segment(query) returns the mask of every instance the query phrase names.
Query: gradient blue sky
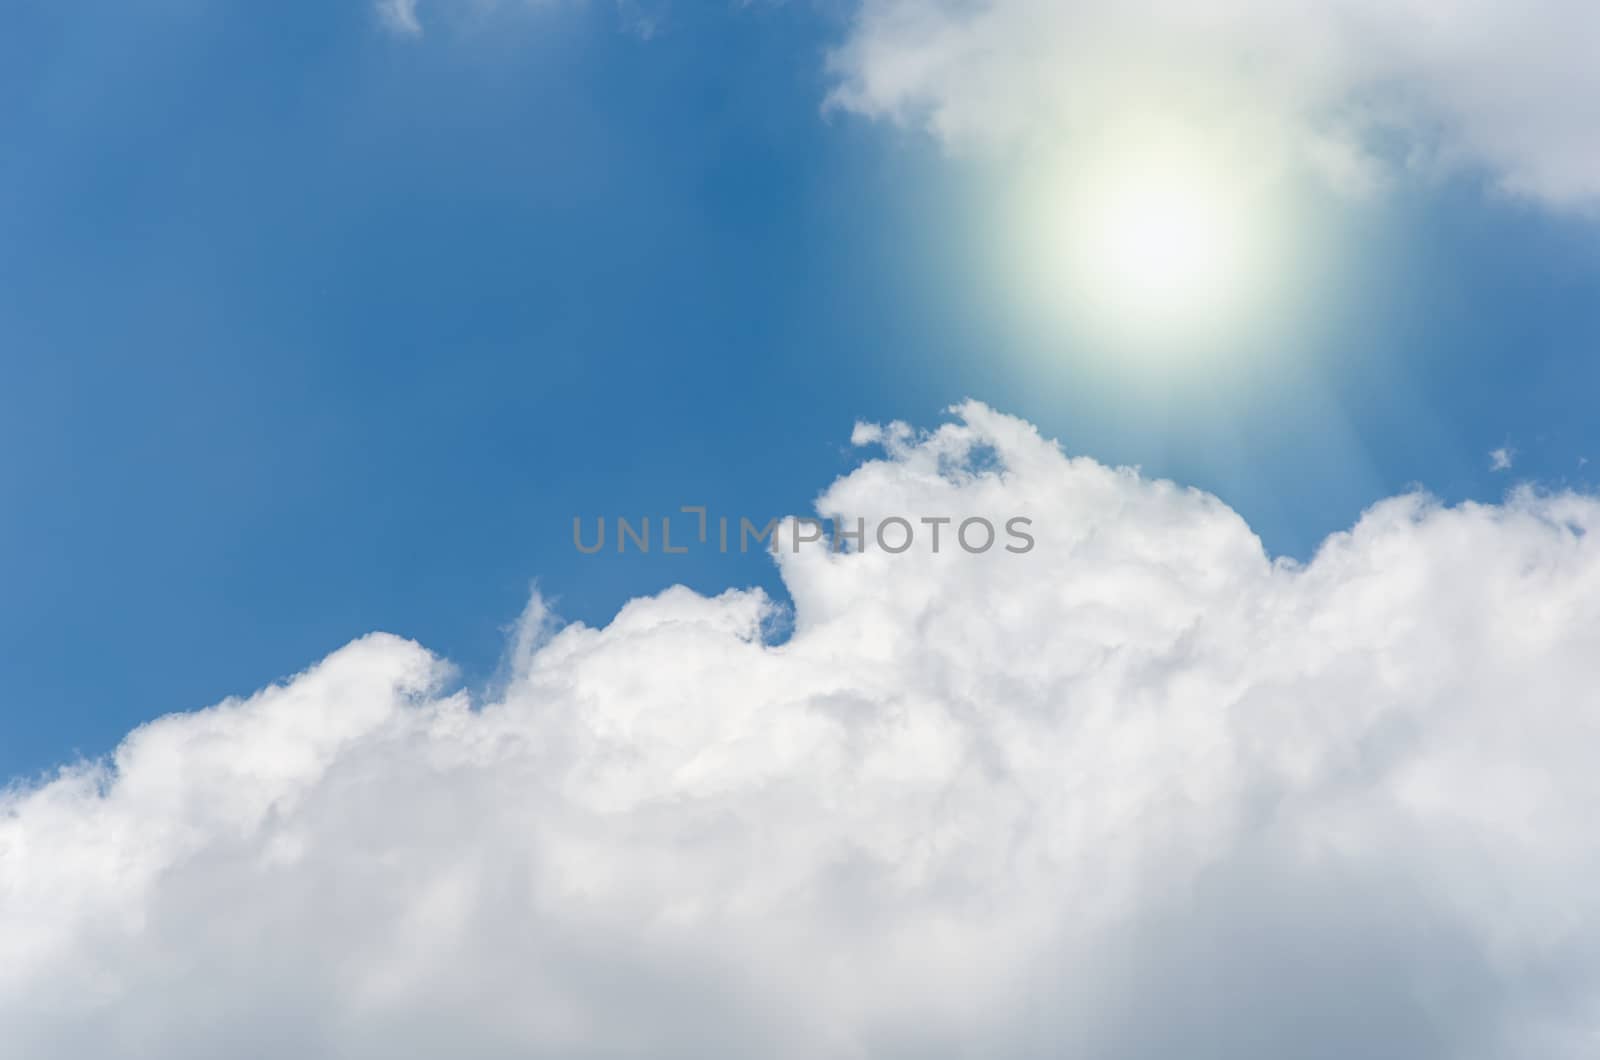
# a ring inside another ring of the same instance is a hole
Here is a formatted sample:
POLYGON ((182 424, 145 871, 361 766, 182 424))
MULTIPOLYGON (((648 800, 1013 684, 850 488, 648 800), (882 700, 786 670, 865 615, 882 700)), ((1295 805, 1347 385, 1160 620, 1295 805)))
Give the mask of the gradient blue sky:
POLYGON ((1318 261, 1295 279, 1287 324, 1240 337, 1244 361, 1187 360, 1168 372, 1127 371, 1090 336, 1032 334, 1006 310, 995 181, 916 131, 825 110, 825 54, 846 32, 843 5, 664 4, 648 37, 610 3, 500 12, 492 22, 397 36, 361 3, 23 2, 0 44, 0 685, 5 691, 0 773, 9 777, 106 750, 139 721, 254 689, 375 628, 415 638, 460 664, 469 683, 489 677, 534 578, 565 617, 602 622, 626 599, 680 581, 704 591, 750 582, 780 588, 764 556, 576 556, 569 539, 572 515, 658 515, 690 502, 751 516, 799 511, 858 458, 846 445, 855 419, 930 421, 968 395, 1031 420, 1069 449, 1214 491, 1247 518, 1273 552, 1302 558, 1374 501, 1418 483, 1448 500, 1499 497, 1516 481, 1588 487, 1600 439, 1592 405, 1600 379, 1600 244, 1592 221, 1499 196, 1469 178, 1404 187, 1362 202, 1315 191, 1318 261), (1511 472, 1491 472, 1489 451, 1515 450, 1511 472))

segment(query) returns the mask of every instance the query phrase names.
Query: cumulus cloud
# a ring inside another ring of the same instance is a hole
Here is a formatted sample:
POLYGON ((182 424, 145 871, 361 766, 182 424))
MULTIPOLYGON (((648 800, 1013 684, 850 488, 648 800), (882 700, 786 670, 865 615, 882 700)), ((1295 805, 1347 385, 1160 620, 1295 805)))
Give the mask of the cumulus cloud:
POLYGON ((1600 778, 1593 761, 1600 718, 1600 500, 1520 491, 1503 504, 1445 508, 1418 494, 1382 501, 1303 566, 1270 559, 1243 520, 1214 497, 1064 454, 1025 423, 972 403, 931 434, 896 425, 855 435, 882 451, 821 494, 819 513, 877 520, 896 514, 1032 518, 1033 551, 833 553, 814 545, 778 556, 794 607, 787 641, 766 636, 775 604, 754 590, 704 597, 679 587, 630 603, 604 628, 560 624, 535 600, 512 641, 503 689, 481 703, 452 688, 449 666, 417 644, 381 633, 357 640, 283 685, 136 729, 107 761, 74 766, 0 800, 0 1034, 15 1057, 277 1057, 1022 1058, 1592 1058, 1600 1037, 1600 778))
POLYGON ((1087 0, 863 0, 851 33, 832 56, 836 104, 861 113, 922 124, 955 148, 1010 146, 1095 135, 1150 108, 1221 134, 1248 133, 1246 150, 1306 163, 1346 190, 1367 191, 1400 170, 1479 170, 1505 191, 1557 205, 1590 205, 1600 198, 1600 10, 1582 0, 1534 0, 1514 5, 1478 0, 1226 0, 1205 4, 1168 0, 1131 5, 1087 0))
POLYGON ((1490 452, 1490 470, 1495 471, 1502 471, 1511 469, 1514 463, 1515 451, 1506 445, 1495 449, 1490 452))

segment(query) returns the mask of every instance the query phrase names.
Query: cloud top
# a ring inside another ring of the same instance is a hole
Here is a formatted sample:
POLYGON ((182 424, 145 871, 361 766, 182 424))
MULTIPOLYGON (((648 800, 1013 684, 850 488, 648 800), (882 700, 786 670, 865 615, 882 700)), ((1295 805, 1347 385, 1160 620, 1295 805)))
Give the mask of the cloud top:
POLYGON ((536 600, 514 640, 504 692, 483 703, 451 690, 449 666, 417 644, 380 633, 361 639, 279 686, 137 729, 107 762, 78 765, 0 798, 0 1018, 9 1051, 28 1058, 447 1055, 466 1057, 1230 1057, 1589 1058, 1600 1026, 1600 844, 1592 827, 1600 793, 1591 755, 1600 725, 1600 501, 1520 492, 1503 504, 1444 508, 1417 494, 1382 501, 1303 566, 1270 560, 1244 521, 1214 497, 1064 454, 1025 423, 971 403, 937 431, 861 427, 856 440, 883 449, 819 497, 821 515, 1030 515, 1038 544, 1029 554, 783 552, 779 561, 795 605, 790 639, 764 638, 774 604, 757 591, 704 597, 680 588, 630 602, 605 628, 555 624, 536 600))

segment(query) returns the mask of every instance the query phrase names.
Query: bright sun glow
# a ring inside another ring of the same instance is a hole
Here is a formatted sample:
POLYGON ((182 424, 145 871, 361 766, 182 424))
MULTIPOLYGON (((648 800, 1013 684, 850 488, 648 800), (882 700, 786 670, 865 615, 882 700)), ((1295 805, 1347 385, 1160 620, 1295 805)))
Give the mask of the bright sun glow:
POLYGON ((1261 183, 1229 163, 1228 152, 1200 137, 1145 130, 1080 146, 1027 196, 1029 256, 1036 264, 1033 286, 1056 314, 1069 314, 1074 324, 1135 341, 1172 345, 1227 336, 1261 308, 1270 271, 1267 252, 1272 220, 1259 192, 1261 183))
POLYGON ((1164 316, 1187 315, 1204 311, 1227 293, 1225 288, 1234 278, 1241 222, 1224 198, 1181 171, 1154 170, 1148 173, 1130 173, 1095 190, 1080 220, 1086 265, 1097 274, 1096 286, 1103 298, 1120 304, 1126 312, 1164 316))

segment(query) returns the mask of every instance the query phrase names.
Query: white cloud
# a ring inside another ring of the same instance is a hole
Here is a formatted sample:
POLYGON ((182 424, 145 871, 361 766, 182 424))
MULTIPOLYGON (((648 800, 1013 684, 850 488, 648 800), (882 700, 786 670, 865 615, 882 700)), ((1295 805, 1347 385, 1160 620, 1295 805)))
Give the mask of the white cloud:
POLYGON ((7 1056, 56 1058, 639 1057, 1194 1057, 1592 1058, 1600 1029, 1600 844, 1593 754, 1600 721, 1600 500, 1519 492, 1503 505, 1441 508, 1420 495, 1383 501, 1303 567, 1271 562, 1243 520, 1213 497, 1064 455, 1024 423, 971 404, 931 436, 896 425, 855 435, 887 449, 822 495, 822 513, 1031 516, 1038 546, 1030 553, 783 554, 782 573, 795 601, 793 638, 775 646, 760 635, 771 604, 755 591, 704 598, 681 588, 630 603, 606 628, 556 627, 536 601, 510 649, 504 691, 482 705, 448 692, 449 667, 417 644, 375 633, 274 689, 137 729, 106 764, 81 766, 0 800, 0 1020, 7 1056))
MULTIPOLYGON (((653 39, 661 30, 667 18, 666 0, 614 0, 619 18, 627 31, 645 40, 653 39)), ((418 12, 419 0, 374 0, 379 16, 389 28, 401 34, 414 36, 422 34, 424 27, 418 12)), ((446 9, 466 9, 470 14, 481 15, 492 13, 508 0, 452 0, 439 6, 446 9)), ((516 0, 523 7, 542 8, 554 5, 559 0, 516 0)))
POLYGON ((1600 199, 1600 9, 1585 0, 1533 0, 1515 5, 1481 0, 1227 0, 1204 4, 1169 0, 1133 5, 1084 0, 864 0, 849 37, 832 56, 836 103, 864 114, 921 123, 953 147, 1005 147, 1097 135, 1147 108, 1229 137, 1245 135, 1251 151, 1298 159, 1346 190, 1365 191, 1398 169, 1480 169, 1504 190, 1557 205, 1588 205, 1600 199))
POLYGON ((397 32, 408 35, 416 35, 422 33, 422 26, 417 14, 417 0, 377 0, 377 10, 387 26, 397 32))
POLYGON ((1497 472, 1511 469, 1514 461, 1515 451, 1509 447, 1500 447, 1490 451, 1490 469, 1497 472))

